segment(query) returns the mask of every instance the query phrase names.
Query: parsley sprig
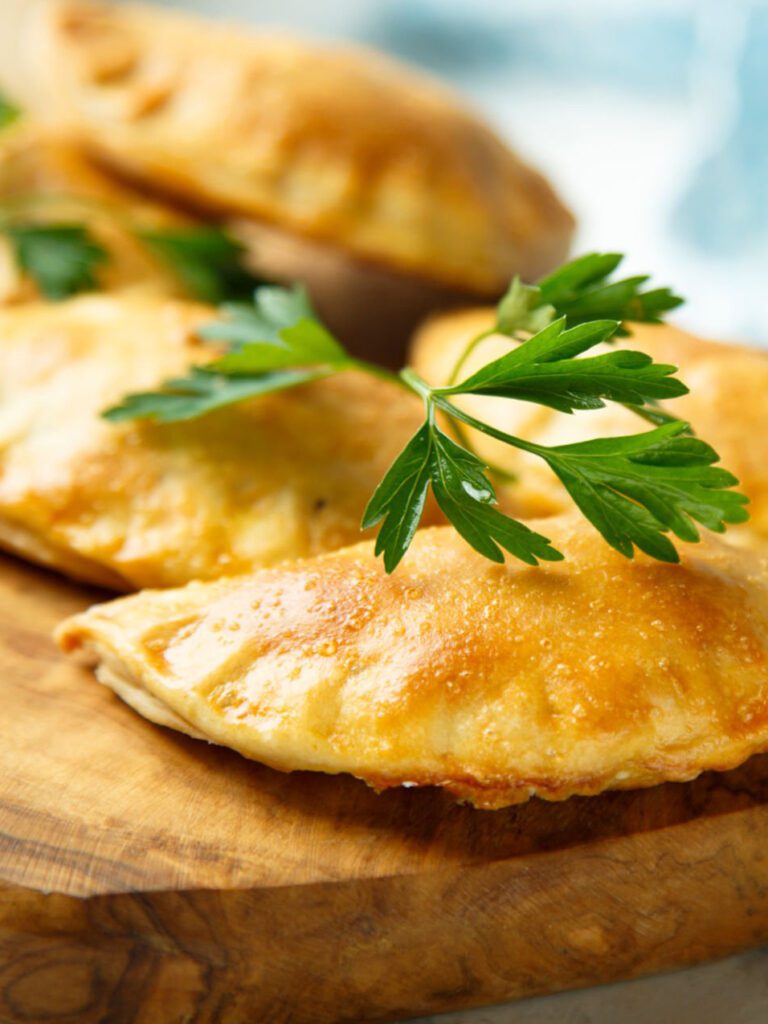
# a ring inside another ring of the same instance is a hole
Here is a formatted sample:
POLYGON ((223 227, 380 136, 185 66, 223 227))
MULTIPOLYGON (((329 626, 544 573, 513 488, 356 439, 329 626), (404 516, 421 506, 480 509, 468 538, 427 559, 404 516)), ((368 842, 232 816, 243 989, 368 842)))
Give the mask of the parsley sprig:
MULTIPOLYGON (((673 544, 665 534, 670 531, 683 541, 697 542, 700 538, 696 522, 716 532, 723 532, 726 525, 747 521, 746 496, 728 489, 739 483, 731 473, 713 465, 720 458, 713 448, 700 439, 686 435, 688 425, 680 420, 643 433, 552 447, 535 444, 488 426, 431 392, 431 401, 443 412, 511 446, 542 458, 560 479, 578 507, 609 544, 630 559, 636 547, 660 561, 676 562, 680 559, 673 544)), ((397 565, 413 536, 401 551, 393 547, 389 554, 390 565, 397 565)), ((442 505, 438 491, 434 491, 439 504, 451 522, 450 510, 442 505)), ((373 525, 366 514, 366 525, 373 525)), ((479 550, 479 546, 463 534, 479 550)))
MULTIPOLYGON (((6 204, 0 211, 0 233, 9 240, 19 270, 31 278, 46 298, 59 301, 99 287, 99 270, 111 260, 111 255, 85 223, 40 219, 47 198, 32 197, 30 201, 20 200, 6 204)), ((245 267, 245 248, 220 227, 207 226, 149 230, 134 223, 110 207, 108 211, 177 277, 190 297, 213 304, 248 299, 262 282, 245 267)), ((97 204, 62 196, 46 197, 54 202, 64 199, 69 204, 100 207, 97 204)))
POLYGON ((250 300, 255 288, 262 283, 245 267, 245 248, 222 229, 210 225, 195 228, 136 230, 137 237, 164 263, 173 271, 192 297, 217 305, 227 301, 250 300))
MULTIPOLYGON (((540 560, 562 560, 562 554, 552 547, 547 538, 504 514, 496 507, 497 498, 483 462, 473 453, 457 444, 437 426, 433 412, 439 404, 429 398, 427 420, 393 464, 376 490, 365 511, 362 526, 366 529, 381 524, 376 543, 376 555, 383 554, 386 572, 392 572, 405 554, 419 525, 430 487, 443 513, 470 545, 493 562, 504 561, 503 549, 529 565, 537 565, 540 560)), ((416 388, 424 384, 413 375, 408 378, 416 388)))
POLYGON ((168 423, 192 419, 224 406, 302 384, 361 365, 351 357, 317 319, 303 288, 286 289, 272 285, 259 288, 254 306, 228 305, 221 308, 224 318, 201 329, 200 334, 205 341, 225 343, 229 350, 226 355, 200 368, 192 368, 186 377, 165 381, 160 390, 129 395, 117 406, 107 410, 103 415, 114 423, 139 418, 168 423))
MULTIPOLYGON (((488 336, 505 336, 520 343, 560 318, 565 316, 571 327, 601 319, 617 320, 618 326, 603 339, 607 341, 630 335, 629 322, 660 323, 666 313, 678 307, 684 300, 668 288, 643 289, 650 275, 639 275, 617 280, 611 278, 625 257, 616 253, 590 253, 567 263, 534 285, 525 284, 518 276, 514 278, 507 292, 498 305, 494 322, 489 328, 479 333, 463 350, 449 378, 450 385, 457 381, 470 355, 488 336)), ((635 401, 615 399, 641 418, 657 426, 675 422, 675 418, 660 408, 653 398, 642 404, 635 401)), ((466 446, 470 443, 462 427, 456 427, 457 435, 466 446)))
POLYGON ((107 252, 93 237, 86 227, 76 224, 0 223, 0 231, 5 234, 11 244, 19 269, 33 278, 43 295, 50 300, 59 301, 79 292, 97 287, 97 269, 109 260, 107 252))
POLYGON ((18 108, 0 93, 0 130, 12 124, 19 118, 21 113, 18 108))
POLYGON ((590 255, 574 261, 533 287, 516 280, 500 304, 494 328, 521 342, 463 380, 432 387, 410 368, 396 374, 352 357, 316 317, 303 288, 260 287, 253 305, 225 306, 222 319, 202 329, 203 338, 224 347, 226 353, 153 391, 129 396, 103 415, 114 422, 143 418, 166 423, 193 418, 228 405, 353 369, 384 376, 419 396, 424 404, 424 422, 389 469, 370 500, 363 519, 362 528, 380 526, 375 548, 390 573, 404 557, 419 525, 430 489, 447 519, 473 548, 492 561, 503 562, 505 551, 530 565, 563 558, 544 535, 502 512, 485 462, 463 441, 463 428, 471 428, 542 459, 557 475, 581 511, 611 546, 629 558, 637 548, 662 561, 675 562, 679 557, 669 534, 690 543, 699 540, 699 525, 721 533, 727 524, 746 521, 746 497, 731 489, 737 482, 731 473, 715 465, 719 456, 706 442, 690 435, 688 426, 654 405, 688 392, 671 365, 655 363, 647 354, 618 348, 590 356, 592 348, 612 339, 634 320, 654 322, 681 301, 667 289, 642 290, 646 277, 609 281, 620 260, 619 256, 590 255), (612 400, 657 417, 660 425, 643 433, 551 447, 510 435, 466 412, 455 403, 456 397, 475 394, 527 401, 568 413, 593 410, 612 400))

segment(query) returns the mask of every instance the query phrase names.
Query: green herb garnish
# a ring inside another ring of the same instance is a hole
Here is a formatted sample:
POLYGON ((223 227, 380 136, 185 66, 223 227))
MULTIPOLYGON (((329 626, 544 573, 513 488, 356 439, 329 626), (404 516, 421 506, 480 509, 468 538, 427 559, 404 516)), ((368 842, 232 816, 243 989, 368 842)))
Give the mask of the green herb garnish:
MULTIPOLYGON (((92 209, 106 209, 174 272, 191 297, 214 304, 251 298, 255 288, 263 282, 246 269, 244 261, 245 248, 222 229, 213 226, 167 229, 144 229, 107 205, 81 197, 61 195, 49 197, 21 197, 0 208, 0 232, 11 240, 18 268, 32 278, 46 297, 53 300, 62 300, 80 292, 96 288, 98 284, 96 270, 109 260, 109 254, 93 236, 85 223, 50 222, 38 217, 48 200, 59 201, 63 199, 83 207, 86 214, 92 209)), ((22 113, 18 108, 0 95, 0 130, 16 121, 22 113)))
POLYGON ((12 243, 17 265, 22 272, 29 274, 48 298, 58 300, 99 287, 96 270, 110 260, 110 254, 96 239, 83 222, 69 223, 44 219, 38 216, 49 202, 57 203, 66 200, 67 204, 104 211, 140 241, 173 272, 191 297, 213 304, 251 299, 255 288, 263 282, 245 268, 245 248, 220 228, 212 226, 145 230, 109 205, 62 195, 46 197, 21 197, 0 207, 0 230, 12 243))
POLYGON ((87 229, 79 225, 66 224, 48 225, 27 223, 23 224, 11 224, 0 227, 11 243, 19 268, 33 279, 46 297, 52 300, 62 300, 76 293, 96 287, 96 270, 108 260, 107 252, 91 235, 87 229))
POLYGON ((244 246, 216 227, 202 227, 170 230, 137 231, 137 235, 159 259, 168 265, 192 296, 213 304, 251 298, 256 287, 262 283, 244 267, 244 246))
POLYGON ((14 122, 19 118, 21 111, 0 93, 0 131, 14 122))
MULTIPOLYGON (((688 392, 672 366, 654 363, 648 355, 621 349, 586 357, 591 348, 616 336, 632 320, 654 322, 681 301, 666 289, 641 292, 645 277, 608 282, 621 257, 593 255, 573 261, 534 287, 516 281, 499 305, 495 329, 522 341, 514 348, 461 381, 434 388, 408 368, 397 375, 351 357, 319 321, 302 289, 261 288, 252 307, 230 307, 222 320, 205 328, 203 336, 229 346, 226 355, 150 392, 131 396, 103 415, 114 422, 140 418, 171 422, 203 415, 213 409, 351 369, 363 370, 390 379, 420 396, 424 404, 425 421, 386 474, 371 499, 362 521, 364 529, 381 524, 375 548, 389 573, 401 562, 419 524, 430 487, 446 518, 473 548, 496 563, 504 560, 504 550, 531 565, 563 558, 547 538, 501 512, 485 463, 464 443, 462 431, 467 426, 544 460, 562 482, 581 511, 612 547, 631 558, 636 547, 661 561, 676 562, 679 557, 668 533, 688 542, 700 539, 696 523, 718 532, 747 518, 746 497, 730 489, 738 482, 728 471, 715 466, 719 456, 706 442, 687 435, 688 424, 673 419, 653 404, 688 392), (619 402, 646 416, 658 416, 662 425, 644 433, 554 447, 541 446, 501 431, 456 407, 454 398, 469 394, 491 395, 543 405, 567 413, 600 408, 608 401, 619 402), (455 430, 460 443, 445 434, 437 418, 455 430)), ((469 351, 491 331, 470 342, 469 351)))
POLYGON ((229 350, 227 355, 201 368, 193 368, 187 377, 166 381, 160 391, 130 395, 120 405, 105 412, 104 417, 114 422, 145 418, 163 422, 173 422, 195 418, 208 412, 246 399, 296 386, 358 365, 318 321, 303 288, 288 289, 265 285, 257 291, 254 306, 223 306, 224 319, 208 325, 199 332, 205 340, 226 342, 229 350))
MULTIPOLYGON (((566 317, 570 327, 604 318, 620 322, 611 337, 626 337, 630 332, 627 325, 631 322, 660 323, 664 314, 681 305, 684 300, 667 288, 642 289, 649 279, 649 275, 639 275, 615 281, 610 279, 623 260, 623 254, 593 254, 582 256, 566 264, 534 285, 524 284, 518 276, 514 278, 507 292, 498 305, 494 324, 471 341, 462 353, 449 379, 451 384, 457 380, 469 356, 484 339, 492 335, 501 335, 519 341, 544 328, 558 318, 566 317)), ((659 408, 653 399, 644 404, 621 401, 628 409, 655 426, 675 422, 675 418, 659 408)), ((459 427, 458 435, 466 442, 466 437, 459 427)))

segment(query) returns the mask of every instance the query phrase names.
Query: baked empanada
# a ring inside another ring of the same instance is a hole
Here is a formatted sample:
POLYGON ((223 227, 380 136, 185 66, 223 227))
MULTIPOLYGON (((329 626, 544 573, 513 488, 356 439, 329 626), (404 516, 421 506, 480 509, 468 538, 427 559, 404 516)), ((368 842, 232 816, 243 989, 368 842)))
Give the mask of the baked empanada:
MULTIPOLYGON (((670 326, 632 325, 632 336, 616 341, 617 346, 644 351, 658 362, 675 365, 691 393, 666 404, 668 411, 692 424, 694 430, 717 450, 724 465, 740 479, 740 490, 750 498, 750 522, 728 530, 728 539, 748 542, 757 535, 768 537, 768 353, 743 346, 705 341, 670 326)), ((455 402, 501 430, 544 445, 568 444, 596 437, 638 433, 651 428, 649 424, 614 402, 602 409, 568 415, 530 403, 483 396, 463 396, 455 402)), ((540 459, 517 450, 471 430, 474 445, 483 457, 517 475, 517 481, 502 490, 505 504, 518 514, 531 517, 555 514, 572 507, 572 501, 559 481, 540 459)), ((494 314, 488 309, 473 309, 431 319, 416 336, 411 354, 412 366, 432 384, 445 383, 469 339, 492 325, 494 314)), ((481 343, 466 363, 463 376, 509 351, 513 341, 494 335, 481 343)))
MULTIPOLYGON (((11 209, 27 223, 85 223, 93 236, 108 252, 109 258, 99 270, 99 290, 140 292, 148 295, 183 296, 183 289, 178 280, 166 267, 153 257, 149 248, 136 237, 135 230, 177 229, 192 223, 190 219, 146 198, 104 173, 70 140, 25 121, 0 134, 0 209, 11 209)), ((27 301, 38 296, 35 285, 17 269, 8 241, 0 235, 0 303, 27 301)))
POLYGON ((209 361, 216 352, 195 338, 195 328, 214 317, 210 308, 182 302, 95 296, 54 304, 35 303, 0 311, 0 545, 76 577, 119 589, 172 585, 244 571, 292 557, 316 554, 357 541, 364 506, 391 462, 423 420, 420 402, 392 384, 355 372, 219 410, 199 419, 166 425, 143 422, 117 426, 100 419, 99 413, 129 392, 144 390, 183 373, 192 362, 209 361))
POLYGON ((10 1, 0 13, 0 84, 37 114, 66 126, 113 167, 153 188, 181 195, 204 209, 250 217, 262 224, 342 250, 372 264, 475 295, 499 294, 515 271, 531 280, 560 262, 567 250, 574 222, 543 177, 526 165, 446 89, 376 53, 347 46, 323 46, 272 33, 258 33, 148 6, 98 4, 84 0, 10 1))
POLYGON ((399 785, 438 785, 482 808, 496 808, 537 795, 551 800, 691 778, 705 770, 731 768, 768 746, 768 559, 710 538, 683 549, 681 565, 625 559, 610 548, 584 520, 569 515, 537 523, 568 559, 533 569, 514 561, 499 567, 478 556, 448 526, 420 531, 398 572, 388 577, 369 543, 248 576, 162 592, 146 592, 93 608, 63 624, 57 638, 65 651, 83 650, 96 660, 98 678, 149 719, 224 745, 281 770, 349 771, 379 789, 399 785))

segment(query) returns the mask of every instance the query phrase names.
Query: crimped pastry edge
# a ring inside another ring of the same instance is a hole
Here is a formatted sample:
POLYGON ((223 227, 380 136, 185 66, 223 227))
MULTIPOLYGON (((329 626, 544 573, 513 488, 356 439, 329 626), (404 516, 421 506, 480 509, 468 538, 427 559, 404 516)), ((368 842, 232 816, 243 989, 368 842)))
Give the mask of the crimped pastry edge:
POLYGON ((735 769, 752 757, 768 752, 768 737, 760 744, 731 741, 714 750, 698 755, 695 766, 689 758, 674 759, 660 755, 612 773, 567 777, 555 781, 541 777, 510 780, 505 778, 477 778, 469 774, 455 775, 426 771, 410 770, 395 775, 372 772, 356 773, 350 768, 335 768, 317 763, 296 764, 290 767, 278 758, 255 756, 227 743, 221 743, 183 716, 150 690, 138 671, 131 668, 129 652, 121 653, 120 630, 113 622, 101 618, 102 636, 98 637, 86 619, 99 614, 96 608, 64 621, 55 631, 54 638, 65 653, 78 653, 94 665, 98 681, 109 688, 136 712, 152 722, 215 745, 231 749, 247 759, 288 774, 297 771, 314 771, 329 775, 350 775, 379 793, 396 788, 435 788, 444 790, 460 803, 468 804, 479 810, 499 810, 526 802, 534 796, 549 802, 559 802, 575 797, 592 797, 608 791, 642 789, 664 784, 688 782, 709 771, 724 772, 735 769))

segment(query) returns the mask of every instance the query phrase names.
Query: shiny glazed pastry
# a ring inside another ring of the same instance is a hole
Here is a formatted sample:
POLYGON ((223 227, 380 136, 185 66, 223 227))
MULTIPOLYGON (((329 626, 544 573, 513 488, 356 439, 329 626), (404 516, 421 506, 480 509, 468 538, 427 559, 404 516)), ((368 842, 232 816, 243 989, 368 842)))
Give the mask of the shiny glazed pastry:
POLYGON ((248 576, 162 592, 147 592, 92 608, 63 624, 57 638, 65 651, 83 651, 96 662, 98 678, 148 719, 226 746, 281 770, 349 772, 379 789, 400 785, 438 785, 479 807, 496 808, 537 795, 551 800, 692 778, 706 769, 729 769, 768 746, 768 560, 708 537, 701 545, 683 546, 681 565, 658 564, 642 555, 629 562, 612 549, 579 517, 560 517, 537 524, 566 555, 566 561, 532 569, 512 560, 503 567, 486 562, 447 527, 420 531, 398 572, 386 576, 369 543, 248 576))
MULTIPOLYGON (((632 325, 632 336, 617 340, 616 345, 649 353, 656 362, 674 364, 691 393, 666 404, 667 411, 691 423, 695 431, 715 448, 724 464, 740 481, 740 490, 750 497, 750 522, 728 530, 728 540, 752 542, 756 536, 768 538, 768 354, 749 347, 706 341, 671 326, 632 325)), ((596 437, 638 433, 652 428, 650 424, 613 402, 598 410, 567 415, 538 405, 485 396, 461 396, 455 403, 503 431, 546 446, 573 443, 596 437)), ((470 429, 474 445, 483 457, 519 476, 504 492, 505 504, 520 515, 532 517, 556 514, 572 507, 572 501, 558 479, 542 461, 470 429)), ((468 341, 493 324, 493 310, 476 308, 433 318, 417 334, 411 352, 411 364, 432 385, 446 382, 468 341)), ((512 341, 493 335, 480 344, 466 362, 462 378, 509 351, 512 341)), ((590 355, 609 349, 595 349, 590 355)))
MULTIPOLYGON (((86 223, 93 236, 108 252, 110 258, 98 270, 99 290, 140 293, 149 295, 182 296, 183 290, 178 281, 151 253, 146 245, 137 239, 133 229, 153 230, 183 227, 193 222, 188 218, 146 198, 103 172, 69 139, 25 121, 0 133, 0 207, 16 211, 26 223, 86 223)), ((35 285, 18 270, 8 242, 0 235, 0 303, 26 301, 38 297, 35 285)))
POLYGON ((257 33, 143 5, 109 5, 77 0, 9 0, 0 13, 0 85, 35 114, 65 126, 118 171, 153 188, 181 196, 204 209, 250 218, 257 260, 263 247, 277 246, 279 259, 292 261, 285 275, 314 284, 305 271, 318 261, 319 244, 391 274, 412 276, 432 287, 490 296, 502 292, 514 271, 531 280, 556 265, 567 252, 574 222, 543 177, 521 161, 488 127, 467 111, 450 91, 376 53, 347 46, 322 46, 277 34, 257 33), (284 234, 309 240, 309 255, 293 251, 284 234))
POLYGON ((0 311, 0 546, 81 579, 120 589, 179 585, 195 578, 208 579, 336 548, 359 540, 363 509, 387 467, 421 422, 420 402, 392 384, 360 374, 350 373, 216 411, 196 420, 165 425, 142 422, 113 426, 98 414, 130 391, 145 390, 184 372, 191 363, 210 361, 216 351, 195 339, 195 328, 214 317, 209 307, 175 301, 87 296, 58 304, 35 303, 0 311))

